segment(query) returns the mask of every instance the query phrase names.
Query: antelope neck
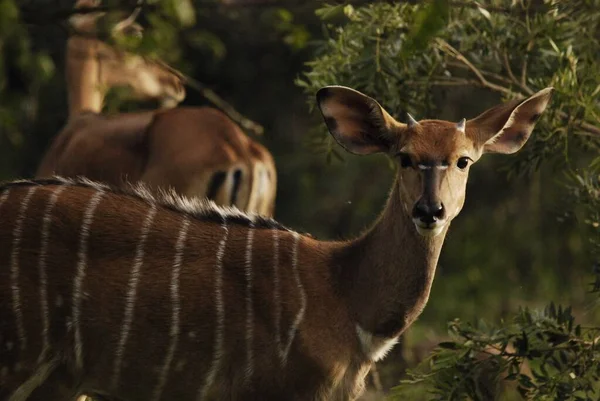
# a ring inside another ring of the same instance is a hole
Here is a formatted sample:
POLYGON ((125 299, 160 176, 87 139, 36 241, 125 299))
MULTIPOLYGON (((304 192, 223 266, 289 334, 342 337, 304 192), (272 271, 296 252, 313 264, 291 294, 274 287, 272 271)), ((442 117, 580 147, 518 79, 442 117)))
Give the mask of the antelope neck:
POLYGON ((441 249, 447 230, 447 225, 442 233, 432 238, 419 235, 400 196, 399 184, 396 180, 387 203, 379 218, 367 232, 358 238, 343 245, 337 264, 340 269, 338 277, 340 290, 346 301, 358 327, 359 335, 366 333, 380 339, 390 339, 398 337, 421 313, 428 299, 441 249))
POLYGON ((101 113, 104 101, 104 96, 99 78, 98 62, 97 58, 98 44, 92 39, 76 37, 71 37, 67 43, 66 78, 68 90, 69 118, 79 115, 82 111, 91 111, 95 113, 101 113))

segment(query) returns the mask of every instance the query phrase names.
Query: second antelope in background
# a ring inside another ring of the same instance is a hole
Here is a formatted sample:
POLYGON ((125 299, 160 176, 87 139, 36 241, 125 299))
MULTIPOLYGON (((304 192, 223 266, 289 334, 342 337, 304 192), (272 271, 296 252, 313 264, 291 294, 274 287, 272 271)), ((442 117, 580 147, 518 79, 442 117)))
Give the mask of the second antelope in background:
MULTIPOLYGON (((144 182, 152 191, 161 188, 173 188, 177 193, 190 197, 208 197, 220 205, 237 207, 241 210, 271 216, 274 210, 276 190, 276 171, 273 158, 267 149, 247 136, 240 127, 220 111, 209 107, 188 107, 172 108, 184 99, 185 93, 181 77, 166 65, 113 48, 96 38, 96 23, 103 13, 87 13, 72 17, 70 22, 77 33, 68 38, 66 56, 66 77, 69 101, 69 121, 54 140, 39 166, 36 177, 63 176, 81 176, 119 186, 127 182, 144 182), (129 87, 135 99, 158 99, 165 109, 160 110, 110 115, 101 114, 106 90, 119 86, 129 87)), ((115 30, 124 31, 136 26, 131 17, 116 25, 115 30)), ((100 2, 93 0, 78 0, 76 7, 96 7, 100 2)))

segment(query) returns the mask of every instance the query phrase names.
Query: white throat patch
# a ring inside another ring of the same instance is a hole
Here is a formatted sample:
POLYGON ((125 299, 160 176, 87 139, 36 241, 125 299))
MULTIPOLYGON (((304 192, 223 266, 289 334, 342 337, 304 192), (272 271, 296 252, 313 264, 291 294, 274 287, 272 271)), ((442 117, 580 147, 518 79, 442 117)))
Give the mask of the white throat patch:
POLYGON ((398 341, 398 337, 391 337, 393 338, 376 336, 363 329, 357 323, 356 328, 357 334, 362 347, 363 351, 371 361, 375 362, 383 359, 398 341))

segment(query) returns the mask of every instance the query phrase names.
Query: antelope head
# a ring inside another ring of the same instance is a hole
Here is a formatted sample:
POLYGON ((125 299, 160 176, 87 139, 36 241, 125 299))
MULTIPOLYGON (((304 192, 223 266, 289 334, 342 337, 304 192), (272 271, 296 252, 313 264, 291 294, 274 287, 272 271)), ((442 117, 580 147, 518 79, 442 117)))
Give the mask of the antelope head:
MULTIPOLYGON (((66 75, 69 91, 69 105, 70 115, 76 115, 83 110, 101 113, 106 92, 112 87, 125 87, 130 89, 130 97, 137 100, 158 100, 163 108, 174 108, 185 98, 184 78, 179 72, 158 60, 153 60, 113 47, 97 38, 97 22, 106 13, 93 11, 74 15, 69 21, 76 34, 69 38, 67 49, 66 75)), ((129 16, 112 26, 110 33, 113 37, 122 36, 138 36, 142 34, 142 27, 135 21, 141 9, 138 5, 129 16)), ((100 6, 101 0, 78 0, 75 9, 91 8, 100 6)))
POLYGON ((472 164, 478 161, 484 153, 494 153, 509 154, 517 152, 527 141, 537 120, 545 109, 551 97, 553 88, 546 88, 523 100, 517 100, 489 109, 474 119, 455 122, 436 120, 418 120, 407 114, 406 123, 398 122, 373 99, 357 91, 342 86, 330 86, 321 89, 317 94, 317 102, 330 132, 339 144, 352 153, 363 155, 380 152, 385 153, 395 160, 398 166, 397 179, 403 210, 413 222, 417 233, 427 237, 436 236, 445 231, 452 219, 457 216, 463 207, 469 170, 472 164))

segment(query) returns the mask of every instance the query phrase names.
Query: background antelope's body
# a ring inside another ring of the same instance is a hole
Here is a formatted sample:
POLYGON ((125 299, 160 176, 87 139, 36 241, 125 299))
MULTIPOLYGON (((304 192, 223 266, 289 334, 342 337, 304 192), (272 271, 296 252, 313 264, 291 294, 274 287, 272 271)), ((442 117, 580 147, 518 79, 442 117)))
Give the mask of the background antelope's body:
POLYGON ((81 176, 119 186, 127 182, 145 182, 153 191, 162 188, 172 188, 181 195, 207 197, 222 205, 232 205, 240 209, 265 215, 273 215, 276 191, 276 171, 272 156, 264 147, 248 137, 222 113, 212 108, 182 108, 169 110, 111 115, 83 113, 71 119, 55 139, 43 159, 36 174, 40 178, 57 174, 70 177, 81 176))
POLYGON ((196 209, 183 201, 164 204, 149 197, 113 192, 102 186, 58 181, 23 183, 5 186, 0 193, 0 295, 0 370, 0 399, 23 400, 12 392, 28 392, 32 377, 41 385, 29 399, 66 400, 81 392, 131 400, 262 399, 351 399, 369 364, 364 357, 355 357, 361 348, 349 315, 333 288, 332 271, 325 265, 324 254, 307 251, 320 248, 315 241, 288 230, 273 221, 247 216, 201 203, 196 209))
MULTIPOLYGON (((117 185, 127 182, 145 182, 151 189, 170 188, 186 196, 207 196, 220 205, 232 205, 241 209, 266 215, 273 215, 276 190, 276 168, 272 157, 265 147, 245 135, 241 128, 220 111, 206 107, 182 108, 112 115, 101 114, 106 91, 111 87, 124 86, 131 88, 133 97, 140 99, 159 99, 165 107, 173 107, 183 100, 185 93, 181 77, 174 71, 163 64, 118 50, 94 38, 96 16, 83 15, 73 23, 78 29, 91 36, 74 35, 69 38, 67 45, 66 75, 69 97, 69 121, 55 139, 40 164, 36 177, 48 177, 56 174, 64 176, 85 176, 91 179, 117 185)), ((89 1, 79 0, 79 6, 89 1)))

